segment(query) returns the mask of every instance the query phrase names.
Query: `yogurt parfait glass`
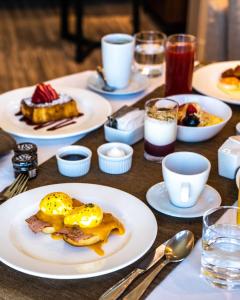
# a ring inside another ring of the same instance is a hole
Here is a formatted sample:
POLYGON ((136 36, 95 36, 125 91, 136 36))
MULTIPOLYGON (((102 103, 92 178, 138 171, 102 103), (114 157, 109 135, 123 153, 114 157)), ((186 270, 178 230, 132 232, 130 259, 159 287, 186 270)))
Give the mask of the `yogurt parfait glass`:
POLYGON ((165 156, 173 152, 174 152, 175 144, 177 133, 177 125, 178 103, 173 100, 165 98, 156 98, 150 100, 146 102, 145 107, 144 134, 144 157, 148 160, 158 162, 160 163, 165 156))

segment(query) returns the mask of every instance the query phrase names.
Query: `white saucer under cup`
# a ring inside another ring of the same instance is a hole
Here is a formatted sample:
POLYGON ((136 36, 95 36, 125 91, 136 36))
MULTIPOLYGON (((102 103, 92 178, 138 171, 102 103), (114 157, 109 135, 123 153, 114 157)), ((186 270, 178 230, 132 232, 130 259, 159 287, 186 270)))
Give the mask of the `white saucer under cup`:
POLYGON ((103 89, 104 84, 102 80, 97 73, 98 72, 94 72, 88 79, 87 86, 92 90, 101 94, 113 96, 122 96, 133 95, 144 91, 149 85, 149 80, 147 76, 140 73, 132 73, 128 84, 125 88, 119 89, 117 89, 113 91, 107 91, 103 89))
POLYGON ((166 215, 181 218, 193 218, 202 217, 204 213, 208 210, 212 208, 219 207, 221 204, 221 197, 217 190, 210 186, 206 185, 198 199, 196 204, 192 207, 186 208, 181 208, 173 205, 169 198, 169 195, 164 182, 160 182, 152 186, 147 192, 146 197, 147 201, 151 207, 160 212, 166 215))

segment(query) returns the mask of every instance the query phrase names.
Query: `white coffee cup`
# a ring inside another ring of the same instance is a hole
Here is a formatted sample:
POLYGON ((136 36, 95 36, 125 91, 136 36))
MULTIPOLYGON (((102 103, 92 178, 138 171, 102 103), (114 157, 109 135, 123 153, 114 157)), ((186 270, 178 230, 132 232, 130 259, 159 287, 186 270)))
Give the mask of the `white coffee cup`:
POLYGON ((110 34, 103 37, 101 41, 102 51, 102 61, 105 75, 108 85, 119 89, 123 88, 127 86, 129 82, 131 74, 131 68, 133 59, 134 47, 134 37, 127 34, 116 33, 114 34, 110 34))
POLYGON ((194 206, 196 203, 207 182, 211 167, 211 165, 208 159, 201 155, 193 152, 176 152, 166 156, 162 162, 162 169, 164 181, 169 194, 170 199, 172 203, 176 206, 184 208, 194 206))

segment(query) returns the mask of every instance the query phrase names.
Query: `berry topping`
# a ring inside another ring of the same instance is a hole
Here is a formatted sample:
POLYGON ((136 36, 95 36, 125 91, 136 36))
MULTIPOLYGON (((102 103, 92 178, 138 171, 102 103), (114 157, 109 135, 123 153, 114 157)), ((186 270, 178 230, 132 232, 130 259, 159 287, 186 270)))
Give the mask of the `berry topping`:
POLYGON ((190 115, 186 115, 184 119, 182 121, 182 125, 192 127, 196 127, 198 126, 200 122, 199 118, 196 115, 192 114, 188 114, 190 115))
POLYGON ((196 113, 197 113, 197 109, 196 108, 193 104, 189 104, 187 108, 187 114, 190 115, 196 113))
POLYGON ((59 96, 57 92, 52 88, 50 84, 39 83, 37 86, 32 97, 32 102, 35 104, 39 104, 50 103, 54 100, 59 98, 59 96))

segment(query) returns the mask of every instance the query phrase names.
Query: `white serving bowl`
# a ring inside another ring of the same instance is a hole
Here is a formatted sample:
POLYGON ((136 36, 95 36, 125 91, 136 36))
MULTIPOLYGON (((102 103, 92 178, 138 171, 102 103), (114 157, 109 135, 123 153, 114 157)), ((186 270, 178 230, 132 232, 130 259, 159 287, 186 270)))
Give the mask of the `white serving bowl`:
POLYGON ((180 95, 170 96, 167 98, 177 101, 180 105, 186 103, 192 102, 199 103, 201 107, 204 111, 208 112, 222 118, 224 120, 220 123, 215 125, 203 127, 190 127, 179 125, 178 126, 177 136, 177 140, 187 142, 199 142, 207 140, 213 137, 220 132, 232 116, 232 110, 228 105, 221 101, 215 98, 211 97, 203 96, 195 94, 184 94, 180 95))

